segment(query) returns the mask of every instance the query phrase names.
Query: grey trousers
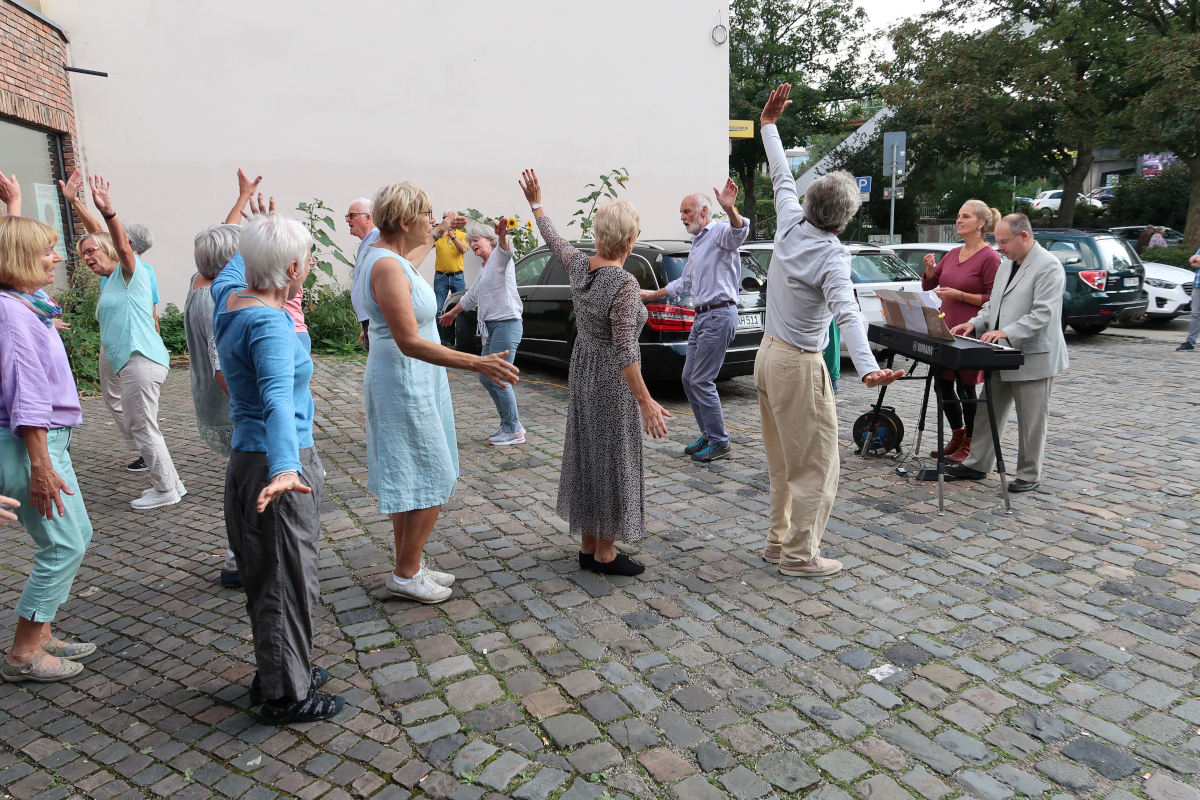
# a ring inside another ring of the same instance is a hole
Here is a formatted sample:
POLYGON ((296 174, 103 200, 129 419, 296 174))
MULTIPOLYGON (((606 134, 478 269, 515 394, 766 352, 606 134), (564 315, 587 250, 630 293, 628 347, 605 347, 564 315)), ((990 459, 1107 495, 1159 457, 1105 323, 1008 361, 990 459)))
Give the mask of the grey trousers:
MULTIPOLYGON (((1004 381, 995 376, 990 380, 999 436, 1003 440, 1007 422, 1015 405, 1018 424, 1018 454, 1015 474, 1010 465, 1006 464, 1006 471, 1010 476, 1032 482, 1039 481, 1044 454, 1053 378, 1028 381, 1004 381)), ((983 472, 990 472, 995 464, 995 455, 986 403, 978 405, 970 456, 963 462, 963 466, 983 472)), ((980 387, 980 397, 984 397, 984 387, 980 387)))
POLYGON ((716 385, 716 378, 723 364, 726 351, 736 335, 738 314, 736 305, 708 311, 697 315, 689 336, 686 361, 682 375, 682 384, 700 430, 712 444, 727 446, 729 439, 724 423, 722 407, 716 385))
POLYGON ((229 543, 236 556, 247 601, 247 610, 252 626, 256 661, 264 697, 269 700, 306 697, 311 685, 310 662, 313 634, 312 615, 319 601, 318 566, 321 496, 323 492, 324 469, 314 448, 301 450, 302 480, 314 490, 309 494, 289 492, 272 501, 261 515, 256 511, 257 496, 270 483, 266 453, 231 450, 225 490, 225 518, 229 543))
POLYGON ((1200 336, 1200 272, 1195 279, 1191 296, 1191 319, 1186 341, 1194 345, 1200 336))

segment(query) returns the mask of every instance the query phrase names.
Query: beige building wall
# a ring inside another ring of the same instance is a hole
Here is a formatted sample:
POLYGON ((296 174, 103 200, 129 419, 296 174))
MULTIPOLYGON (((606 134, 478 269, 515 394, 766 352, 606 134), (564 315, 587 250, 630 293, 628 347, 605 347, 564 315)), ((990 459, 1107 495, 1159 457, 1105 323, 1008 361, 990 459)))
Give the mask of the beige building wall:
MULTIPOLYGON (((357 244, 341 219, 349 202, 388 183, 413 179, 430 191, 436 209, 474 207, 488 214, 529 214, 516 182, 521 168, 537 167, 546 193, 546 207, 562 231, 589 183, 613 167, 628 167, 632 177, 624 196, 640 208, 644 237, 681 237, 677 206, 685 194, 719 185, 727 174, 727 44, 714 45, 711 30, 728 17, 725 0, 608 0, 603 4, 526 0, 497 5, 469 0, 449 4, 365 0, 342 4, 304 0, 166 2, 159 0, 42 0, 43 12, 68 30, 73 66, 108 72, 109 77, 71 76, 85 170, 112 180, 114 202, 124 218, 149 225, 157 242, 145 259, 156 268, 164 302, 182 303, 193 267, 191 238, 204 226, 221 221, 236 197, 236 169, 265 176, 262 186, 286 210, 317 196, 336 209, 337 240, 352 259, 357 244)), ((432 257, 420 271, 432 275, 432 257)))

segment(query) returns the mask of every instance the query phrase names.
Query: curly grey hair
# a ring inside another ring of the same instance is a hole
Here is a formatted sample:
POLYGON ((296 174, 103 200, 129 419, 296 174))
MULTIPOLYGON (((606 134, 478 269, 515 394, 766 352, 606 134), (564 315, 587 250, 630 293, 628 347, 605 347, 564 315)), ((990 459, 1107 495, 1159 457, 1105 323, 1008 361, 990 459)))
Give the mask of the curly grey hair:
POLYGON ((861 204, 859 189, 855 177, 846 171, 838 170, 818 177, 809 186, 806 192, 804 202, 805 219, 819 229, 838 234, 842 232, 857 212, 861 204))
POLYGON ((239 252, 241 226, 236 224, 221 224, 212 226, 197 234, 194 240, 194 256, 198 272, 207 280, 214 280, 224 267, 239 252))
POLYGON ((126 232, 129 238, 131 247, 137 255, 143 254, 153 246, 154 240, 151 231, 144 225, 136 222, 132 222, 125 225, 126 232))
POLYGON ((494 248, 498 243, 498 237, 493 229, 482 225, 477 225, 472 227, 468 233, 468 242, 481 238, 489 241, 494 248))

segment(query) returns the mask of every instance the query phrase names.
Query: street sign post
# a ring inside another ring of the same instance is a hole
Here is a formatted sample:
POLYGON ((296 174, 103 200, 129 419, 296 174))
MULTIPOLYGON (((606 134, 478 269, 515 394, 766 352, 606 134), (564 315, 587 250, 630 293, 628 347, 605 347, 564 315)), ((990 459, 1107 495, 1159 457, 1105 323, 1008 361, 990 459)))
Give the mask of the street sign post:
POLYGON ((870 176, 855 177, 860 194, 860 200, 864 202, 869 201, 872 185, 872 177, 870 176))
POLYGON ((904 199, 905 195, 905 187, 902 186, 898 187, 885 187, 883 191, 884 197, 886 199, 894 198, 897 199, 904 199))
POLYGON ((897 175, 903 175, 906 168, 906 132, 885 132, 883 141, 884 149, 884 176, 891 175, 891 191, 889 197, 891 202, 889 226, 889 236, 894 236, 894 225, 897 175))

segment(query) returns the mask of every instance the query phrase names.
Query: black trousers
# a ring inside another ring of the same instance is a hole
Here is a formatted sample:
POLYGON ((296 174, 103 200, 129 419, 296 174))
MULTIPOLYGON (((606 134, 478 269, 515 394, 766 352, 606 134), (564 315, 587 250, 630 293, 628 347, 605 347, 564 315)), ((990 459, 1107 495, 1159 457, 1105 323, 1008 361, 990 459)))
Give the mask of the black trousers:
POLYGON ((938 378, 943 400, 944 414, 951 428, 955 430, 966 426, 966 437, 972 437, 976 408, 974 403, 960 404, 959 399, 977 399, 977 386, 964 384, 961 380, 938 378))
POLYGON ((264 697, 269 700, 306 698, 311 685, 310 663, 313 635, 312 615, 319 602, 318 567, 320 528, 320 504, 323 491, 324 469, 314 447, 299 451, 303 482, 314 490, 309 495, 290 491, 272 501, 261 515, 257 510, 257 496, 269 483, 267 453, 231 450, 225 489, 225 518, 229 542, 237 558, 252 630, 256 661, 264 697))

